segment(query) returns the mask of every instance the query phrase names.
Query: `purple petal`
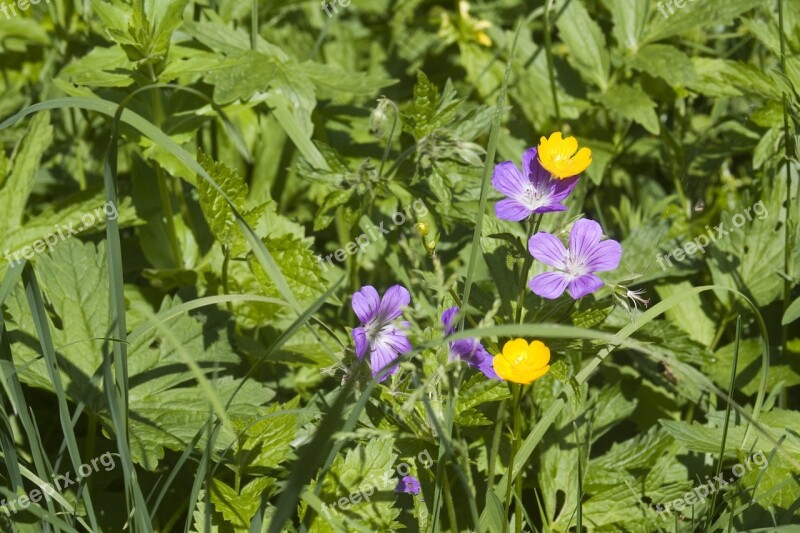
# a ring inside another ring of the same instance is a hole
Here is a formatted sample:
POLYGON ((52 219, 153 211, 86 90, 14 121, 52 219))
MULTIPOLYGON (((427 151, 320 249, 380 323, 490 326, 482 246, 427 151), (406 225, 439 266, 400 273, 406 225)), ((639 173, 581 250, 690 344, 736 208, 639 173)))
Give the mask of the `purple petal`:
POLYGON ((622 246, 616 241, 610 239, 602 241, 595 246, 587 263, 587 267, 593 272, 598 272, 616 269, 619 265, 622 253, 622 246))
POLYGON ((523 154, 523 168, 526 172, 526 176, 533 185, 536 190, 545 190, 549 189, 554 180, 551 175, 541 164, 538 158, 538 152, 536 148, 530 148, 523 154))
POLYGON ((536 294, 541 297, 549 299, 555 299, 562 295, 567 286, 569 277, 567 275, 559 272, 551 272, 538 275, 531 280, 529 284, 530 289, 536 294))
POLYGON ((351 335, 354 341, 355 345, 355 350, 357 358, 361 361, 368 350, 368 342, 366 334, 365 328, 361 327, 357 327, 352 330, 351 335))
POLYGON ((577 184, 580 178, 578 177, 571 178, 555 180, 551 199, 557 202, 561 202, 567 198, 577 184))
MULTIPOLYGON (((398 355, 397 351, 393 350, 391 346, 379 340, 374 345, 370 354, 370 366, 373 379, 385 368, 390 366, 397 359, 398 355)), ((399 366, 396 364, 378 381, 383 382, 388 376, 397 373, 399 366)))
POLYGON ((388 326, 382 330, 379 336, 380 341, 385 343, 394 351, 401 354, 406 353, 412 350, 412 347, 406 332, 395 327, 391 326, 388 326))
POLYGON ((402 493, 419 494, 421 489, 421 485, 417 478, 410 476, 405 476, 399 480, 397 487, 395 489, 395 493, 402 493))
POLYGON ((453 321, 459 310, 459 306, 454 306, 449 308, 443 312, 441 319, 444 329, 445 335, 451 335, 454 331, 454 325, 453 321))
POLYGON ((506 161, 495 166, 493 173, 492 182, 493 187, 502 193, 508 196, 524 194, 525 188, 529 182, 527 178, 512 161, 506 161))
POLYGON ((568 256, 567 251, 564 246, 558 238, 551 234, 546 232, 540 232, 530 238, 528 245, 529 251, 534 258, 541 262, 553 267, 560 269, 565 269, 566 265, 565 261, 568 256))
POLYGON ((532 214, 534 212, 514 198, 507 198, 502 200, 501 200, 495 204, 495 214, 498 219, 516 222, 523 220, 532 214))
POLYGON ((553 202, 551 203, 537 208, 532 212, 538 214, 553 212, 557 212, 566 211, 568 208, 562 204, 557 202, 553 202))
POLYGON ((494 357, 490 355, 482 361, 477 365, 477 369, 481 371, 488 379, 502 380, 496 373, 493 367, 493 361, 494 357))
POLYGON ((603 286, 602 280, 594 274, 586 274, 575 279, 569 283, 569 293, 573 299, 577 300, 596 291, 603 286))
POLYGON ((379 305, 377 315, 382 322, 388 322, 397 318, 402 314, 403 308, 409 305, 410 301, 410 293, 406 288, 400 285, 392 285, 385 293, 379 305))
POLYGON ((361 290, 353 294, 352 301, 352 308, 362 324, 365 324, 374 318, 380 305, 380 298, 375 288, 371 286, 363 286, 361 290))
POLYGON ((600 226, 597 222, 587 219, 580 219, 574 223, 569 236, 569 245, 570 255, 578 262, 586 264, 591 256, 593 248, 599 243, 602 236, 602 230, 600 226))

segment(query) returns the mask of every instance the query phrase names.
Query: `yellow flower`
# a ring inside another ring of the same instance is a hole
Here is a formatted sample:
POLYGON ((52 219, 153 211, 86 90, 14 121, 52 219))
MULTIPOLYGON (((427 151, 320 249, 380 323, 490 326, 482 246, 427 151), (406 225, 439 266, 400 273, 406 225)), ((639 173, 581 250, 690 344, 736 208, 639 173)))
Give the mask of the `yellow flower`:
POLYGON ((538 149, 538 157, 542 166, 556 178, 563 179, 576 176, 586 170, 592 161, 591 150, 585 147, 578 150, 578 142, 573 136, 563 140, 561 132, 554 132, 549 139, 541 137, 538 149))
POLYGON ((543 376, 549 371, 550 351, 545 344, 535 339, 530 344, 524 339, 518 338, 506 343, 501 354, 494 356, 493 366, 495 371, 501 379, 522 384, 529 384, 543 376))

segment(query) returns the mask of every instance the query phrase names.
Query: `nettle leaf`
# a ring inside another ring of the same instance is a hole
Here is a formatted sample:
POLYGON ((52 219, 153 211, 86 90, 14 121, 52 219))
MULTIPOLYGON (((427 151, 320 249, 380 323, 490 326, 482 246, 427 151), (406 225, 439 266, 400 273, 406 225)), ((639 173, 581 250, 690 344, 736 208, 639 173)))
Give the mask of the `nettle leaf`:
POLYGON ((688 88, 699 92, 707 96, 722 97, 751 96, 773 100, 778 100, 782 98, 782 93, 777 83, 765 72, 753 64, 723 59, 699 57, 694 57, 692 60, 697 79, 688 84, 688 88))
POLYGON ((653 21, 645 38, 645 42, 654 42, 686 33, 693 29, 708 25, 723 25, 745 12, 763 5, 762 0, 704 0, 693 2, 687 2, 683 9, 674 7, 668 2, 664 2, 665 6, 659 4, 660 10, 653 10, 653 21))
POLYGON ((636 0, 603 0, 606 7, 610 12, 614 21, 613 33, 618 45, 627 49, 635 52, 639 49, 642 38, 647 22, 648 6, 646 3, 636 0))
POLYGON ((468 410, 486 403, 500 401, 511 397, 508 387, 505 383, 491 379, 487 379, 483 373, 475 372, 470 378, 467 383, 463 385, 458 398, 458 404, 456 408, 458 413, 468 410))
POLYGON ((0 194, 0 237, 4 237, 10 232, 20 227, 27 202, 33 186, 35 177, 39 169, 42 157, 52 142, 53 136, 53 128, 50 124, 50 114, 48 111, 34 115, 24 136, 11 158, 8 166, 11 170, 10 174, 1 180, 3 184, 0 194))
POLYGON ((628 64, 634 69, 646 72, 655 77, 659 77, 672 86, 687 86, 696 79, 693 62, 689 56, 674 46, 662 44, 651 44, 643 47, 633 56, 628 59, 628 64))
MULTIPOLYGON (((263 243, 269 251, 301 306, 308 306, 323 294, 327 286, 320 261, 311 248, 310 239, 303 239, 289 234, 285 234, 277 237, 268 237, 263 239, 263 243)), ((249 261, 250 268, 260 285, 264 295, 275 298, 282 298, 280 293, 270 277, 264 270, 257 258, 253 257, 249 261)), ((283 308, 279 306, 270 304, 263 304, 264 312, 274 314, 283 308)))
POLYGON ((291 444, 295 439, 301 422, 300 415, 293 413, 279 414, 283 411, 295 409, 299 403, 299 396, 291 401, 284 404, 275 403, 260 412, 259 416, 254 418, 234 421, 234 426, 243 431, 239 439, 239 464, 243 466, 248 473, 258 471, 264 468, 275 468, 293 455, 291 444))
POLYGON ((656 104, 639 86, 618 85, 612 87, 605 92, 596 96, 595 99, 610 111, 618 114, 627 119, 637 122, 652 134, 657 135, 660 130, 660 124, 655 110, 656 104))
MULTIPOLYGON (((205 180, 199 180, 198 187, 201 208, 212 232, 218 241, 228 248, 231 257, 240 257, 245 255, 250 251, 250 246, 238 223, 230 206, 226 200, 214 187, 205 180)), ((248 187, 244 180, 236 171, 231 169, 221 162, 214 162, 212 158, 202 152, 198 152, 198 161, 227 195, 250 226, 254 227, 264 212, 265 204, 247 211, 245 206, 249 193, 248 187)))
POLYGON ((274 488, 275 480, 267 477, 260 477, 250 482, 238 493, 231 487, 216 478, 211 478, 210 489, 210 500, 216 511, 220 513, 237 531, 248 531, 252 519, 259 507, 263 492, 273 492, 269 489, 274 488))
MULTIPOLYGON (((785 195, 785 173, 778 172, 773 185, 766 193, 766 198, 735 212, 724 212, 719 219, 725 224, 721 229, 730 233, 716 238, 716 242, 707 250, 710 257, 708 263, 714 283, 740 290, 745 290, 760 307, 766 306, 781 296, 783 288, 783 278, 779 271, 783 268, 783 261, 786 226, 785 219, 785 210, 782 206, 785 195)), ((729 295, 721 294, 720 298, 725 302, 731 302, 729 295)), ((800 234, 795 238, 800 240, 800 234)))
MULTIPOLYGON (((393 504, 398 496, 393 493, 399 479, 395 466, 397 456, 393 451, 394 439, 388 438, 374 439, 365 445, 360 444, 355 448, 348 451, 345 457, 337 456, 328 474, 322 481, 322 489, 319 496, 325 505, 325 512, 341 520, 355 520, 362 525, 370 527, 377 531, 385 531, 397 529, 396 519, 401 510, 393 504), (371 495, 363 496, 370 490, 374 491, 371 495), (344 500, 345 506, 337 505, 344 500)), ((324 516, 317 515, 309 531, 328 531, 324 516)))
POLYGON ((570 51, 569 58, 573 65, 583 78, 594 83, 603 91, 609 86, 610 59, 607 44, 601 28, 592 18, 581 2, 571 1, 566 6, 561 13, 556 23, 560 36, 569 47, 570 51))
POLYGON ((419 141, 434 131, 447 125, 456 117, 457 109, 461 102, 458 98, 455 89, 449 79, 440 97, 438 89, 423 72, 419 70, 417 78, 417 83, 414 88, 414 98, 411 104, 403 114, 403 127, 419 141))

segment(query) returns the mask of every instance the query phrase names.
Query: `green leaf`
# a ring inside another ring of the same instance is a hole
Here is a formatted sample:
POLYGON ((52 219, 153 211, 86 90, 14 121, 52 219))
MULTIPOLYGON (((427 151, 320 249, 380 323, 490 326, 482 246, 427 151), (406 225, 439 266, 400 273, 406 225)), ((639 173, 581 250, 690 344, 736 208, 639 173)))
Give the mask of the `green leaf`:
POLYGON ((776 82, 760 68, 753 64, 723 59, 699 57, 695 57, 691 59, 698 79, 688 83, 687 87, 708 96, 721 97, 752 96, 767 99, 782 99, 782 94, 776 82))
POLYGON ((659 77, 672 86, 687 86, 696 79, 693 62, 691 58, 683 52, 671 45, 659 44, 650 44, 643 47, 627 61, 631 68, 645 72, 655 77, 659 77))
MULTIPOLYGON (((673 323, 688 333, 691 338, 704 345, 708 345, 712 342, 716 330, 715 323, 706 314, 703 309, 701 300, 699 295, 688 296, 685 301, 666 312, 666 317, 673 323)), ((691 283, 687 281, 678 283, 658 285, 656 289, 660 297, 664 299, 676 294, 683 292, 692 287, 691 283)))
POLYGON ((800 298, 797 298, 786 310, 783 316, 781 323, 783 325, 787 325, 791 323, 800 318, 800 298))
MULTIPOLYGON (((249 244, 238 223, 231 207, 223 196, 205 180, 200 180, 198 184, 198 190, 200 198, 200 206, 212 232, 218 241, 228 248, 231 257, 240 257, 249 252, 249 244)), ((249 195, 249 191, 243 178, 236 171, 231 169, 221 162, 216 162, 208 155, 198 152, 198 161, 212 177, 234 204, 235 208, 239 211, 250 226, 254 227, 262 216, 265 206, 260 206, 250 210, 245 210, 245 204, 249 195)))
POLYGON ((262 410, 257 418, 235 421, 234 426, 244 430, 239 439, 239 453, 241 457, 239 464, 247 467, 247 471, 260 469, 254 467, 269 468, 274 468, 293 456, 292 443, 295 439, 301 421, 297 413, 289 412, 281 415, 281 411, 288 411, 296 408, 299 402, 299 396, 294 399, 284 404, 275 403, 262 410))
POLYGON ((638 87, 626 85, 618 85, 610 88, 607 92, 597 95, 595 99, 611 111, 618 114, 627 119, 632 120, 642 125, 646 130, 655 135, 660 132, 660 124, 655 110, 656 104, 643 90, 638 87))
POLYGON ((610 59, 608 52, 608 47, 601 29, 589 14, 581 1, 573 0, 568 3, 556 22, 560 36, 569 47, 571 53, 569 58, 575 67, 583 78, 594 83, 604 92, 609 86, 610 59))
POLYGON ((252 519, 259 507, 262 494, 272 492, 268 490, 274 486, 274 480, 266 477, 259 477, 249 483, 237 494, 235 490, 216 478, 211 478, 210 489, 210 500, 216 510, 238 531, 248 531, 252 519))
POLYGON ((605 7, 611 12, 614 23, 613 34, 619 46, 635 52, 639 49, 646 25, 647 21, 648 7, 647 3, 636 0, 604 0, 605 7))
POLYGON ((724 25, 748 10, 764 5, 762 0, 703 0, 692 2, 688 0, 683 8, 677 8, 670 2, 662 2, 666 5, 658 4, 658 11, 654 10, 653 21, 645 38, 645 42, 655 42, 686 33, 696 28, 708 25, 724 25))
POLYGON ((37 115, 33 118, 23 138, 11 158, 9 165, 11 172, 3 181, 3 186, 0 190, 0 236, 5 236, 22 225, 23 214, 40 165, 42 156, 48 148, 53 138, 53 129, 50 123, 50 113, 46 112, 37 115))

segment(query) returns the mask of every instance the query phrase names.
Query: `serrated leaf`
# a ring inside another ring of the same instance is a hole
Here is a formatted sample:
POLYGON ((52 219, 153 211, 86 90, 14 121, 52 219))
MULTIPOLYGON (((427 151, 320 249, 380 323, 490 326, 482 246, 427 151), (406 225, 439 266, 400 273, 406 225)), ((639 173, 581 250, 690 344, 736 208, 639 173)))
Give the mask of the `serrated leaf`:
POLYGON ((618 85, 612 87, 600 95, 596 96, 596 100, 609 110, 642 125, 646 130, 655 135, 660 132, 660 124, 655 110, 656 104, 643 90, 638 87, 626 85, 618 85))
POLYGON ((628 61, 630 66, 635 69, 646 72, 655 77, 659 77, 672 86, 686 86, 695 80, 694 65, 690 57, 680 50, 671 45, 659 44, 651 44, 643 47, 633 56, 628 61))
POLYGON ((607 44, 602 31, 599 26, 592 18, 582 3, 578 1, 572 1, 567 3, 556 22, 560 36, 570 49, 570 59, 583 78, 596 84, 601 90, 605 90, 609 83, 610 61, 607 44))
MULTIPOLYGON (((225 198, 207 180, 199 180, 198 187, 201 208, 212 232, 218 241, 228 248, 231 257, 241 257, 249 251, 249 244, 238 223, 233 211, 225 198)), ((213 161, 210 156, 199 151, 198 160, 219 186, 224 191, 247 222, 249 226, 254 227, 263 213, 265 206, 261 206, 246 211, 245 206, 249 193, 247 186, 243 179, 239 174, 222 163, 213 161)))

